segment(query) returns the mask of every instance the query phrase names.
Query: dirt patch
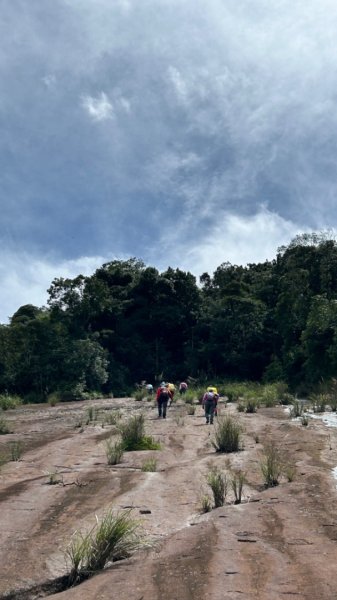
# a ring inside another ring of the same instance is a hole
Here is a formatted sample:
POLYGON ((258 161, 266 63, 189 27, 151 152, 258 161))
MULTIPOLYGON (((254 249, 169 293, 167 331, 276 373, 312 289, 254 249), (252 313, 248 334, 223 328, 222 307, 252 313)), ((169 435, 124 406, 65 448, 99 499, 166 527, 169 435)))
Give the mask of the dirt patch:
MULTIPOLYGON (((332 600, 336 597, 337 579, 335 568, 337 553, 336 482, 331 471, 337 466, 337 429, 329 429, 319 420, 311 420, 307 429, 291 419, 282 408, 263 409, 252 415, 237 415, 244 429, 242 451, 227 456, 215 453, 211 443, 212 427, 206 425, 201 407, 197 405, 196 414, 179 418, 183 407, 176 405, 170 407, 166 421, 157 419, 155 406, 125 398, 47 407, 26 407, 10 412, 9 417, 14 433, 0 441, 4 448, 10 440, 24 440, 24 450, 21 461, 4 464, 0 476, 1 515, 0 520, 2 578, 0 582, 0 598, 31 600, 42 597, 133 600, 186 600, 217 599, 274 600, 296 598, 308 600, 332 600), (62 591, 69 571, 64 552, 74 530, 91 528, 96 518, 112 507, 119 509, 132 506, 135 516, 141 516, 146 533, 153 541, 154 547, 129 559, 112 565, 102 573, 69 590, 62 591), (107 465, 103 441, 117 433, 116 426, 104 424, 104 414, 115 409, 120 410, 123 418, 142 409, 146 417, 147 432, 162 443, 162 450, 125 453, 122 464, 111 467, 107 465), (242 504, 234 506, 234 496, 229 488, 226 506, 200 515, 200 496, 207 491, 205 476, 212 465, 219 467, 230 477, 238 468, 245 471, 247 479, 242 504), (296 473, 294 481, 288 482, 284 476, 277 487, 265 490, 259 465, 263 446, 271 439, 281 451, 285 462, 294 466, 296 473), (157 458, 157 471, 148 473, 142 471, 143 462, 150 457, 157 458), (83 423, 89 405, 99 410, 95 422, 83 423), (56 473, 60 480, 55 486, 47 484, 51 473, 56 473)), ((234 404, 221 411, 236 413, 234 404)))

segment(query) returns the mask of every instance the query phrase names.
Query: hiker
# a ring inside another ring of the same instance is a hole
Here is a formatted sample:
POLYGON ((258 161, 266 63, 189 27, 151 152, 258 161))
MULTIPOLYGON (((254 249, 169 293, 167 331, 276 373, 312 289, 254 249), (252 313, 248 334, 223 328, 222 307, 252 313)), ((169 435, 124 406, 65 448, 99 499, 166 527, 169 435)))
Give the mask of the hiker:
POLYGON ((179 391, 180 395, 181 395, 185 394, 186 390, 187 392, 188 386, 186 382, 181 382, 179 386, 179 391))
POLYGON ((164 417, 162 418, 166 419, 166 413, 168 404, 171 398, 171 394, 165 382, 162 382, 159 388, 158 388, 156 396, 158 408, 158 418, 164 417))
POLYGON ((173 383, 169 383, 168 382, 167 387, 170 393, 171 397, 170 401, 169 402, 169 406, 173 401, 174 394, 176 389, 174 384, 173 383))
POLYGON ((153 385, 149 383, 147 384, 146 384, 145 388, 148 394, 151 395, 153 394, 153 385))
POLYGON ((206 424, 213 424, 214 414, 216 414, 217 404, 219 396, 218 393, 213 391, 215 388, 212 387, 210 390, 208 387, 203 397, 202 404, 205 410, 206 424))

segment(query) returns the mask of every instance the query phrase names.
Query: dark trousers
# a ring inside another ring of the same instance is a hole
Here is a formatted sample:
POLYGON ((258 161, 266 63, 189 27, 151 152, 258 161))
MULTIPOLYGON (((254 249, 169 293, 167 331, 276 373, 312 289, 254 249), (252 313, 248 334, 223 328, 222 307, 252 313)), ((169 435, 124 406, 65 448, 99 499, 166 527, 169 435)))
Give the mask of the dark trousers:
POLYGON ((207 422, 213 423, 214 416, 216 405, 213 403, 215 402, 206 402, 205 405, 205 411, 206 423, 209 423, 207 422))
POLYGON ((158 414, 160 418, 161 416, 166 419, 166 414, 168 402, 168 401, 166 398, 165 400, 159 399, 158 402, 158 414))

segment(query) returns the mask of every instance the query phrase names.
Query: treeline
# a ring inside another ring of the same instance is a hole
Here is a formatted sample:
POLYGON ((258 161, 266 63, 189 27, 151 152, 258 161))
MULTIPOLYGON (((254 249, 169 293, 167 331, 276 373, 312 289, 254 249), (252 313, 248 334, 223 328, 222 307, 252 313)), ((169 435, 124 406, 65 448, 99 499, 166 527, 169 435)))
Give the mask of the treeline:
POLYGON ((217 268, 213 275, 203 274, 199 281, 190 273, 170 268, 161 273, 136 259, 108 262, 87 278, 81 275, 73 279, 54 279, 49 290, 48 307, 22 306, 12 317, 9 325, 0 325, 0 393, 18 394, 28 401, 44 401, 51 392, 57 391, 65 399, 85 397, 89 392, 124 394, 133 389, 136 381, 147 380, 154 383, 158 378, 185 379, 188 375, 200 380, 241 379, 287 382, 294 391, 308 390, 337 375, 337 242, 322 235, 304 234, 279 250, 275 260, 243 267, 224 263, 217 268))

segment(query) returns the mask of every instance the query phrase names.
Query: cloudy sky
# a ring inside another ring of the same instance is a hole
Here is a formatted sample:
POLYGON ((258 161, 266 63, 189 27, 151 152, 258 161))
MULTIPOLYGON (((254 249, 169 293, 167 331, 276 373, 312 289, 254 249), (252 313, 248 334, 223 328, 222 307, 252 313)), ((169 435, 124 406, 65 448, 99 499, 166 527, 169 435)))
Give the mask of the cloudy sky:
POLYGON ((32 303, 42 307, 47 298, 46 290, 54 277, 91 273, 105 261, 134 256, 161 270, 170 265, 200 274, 228 261, 238 265, 274 258, 278 246, 288 243, 297 233, 337 227, 337 3, 331 0, 136 0, 0 0, 0 191, 0 243, 0 322, 5 322, 21 304, 32 303))

